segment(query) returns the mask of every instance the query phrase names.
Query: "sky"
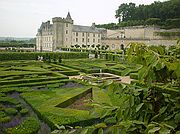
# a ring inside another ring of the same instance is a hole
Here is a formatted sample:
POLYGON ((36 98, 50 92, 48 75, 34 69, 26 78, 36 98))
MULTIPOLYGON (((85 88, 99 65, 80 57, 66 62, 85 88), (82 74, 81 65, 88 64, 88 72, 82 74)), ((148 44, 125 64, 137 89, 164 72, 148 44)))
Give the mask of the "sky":
MULTIPOLYGON (((66 17, 68 12, 69 11, 73 20, 74 20, 74 24, 89 26, 94 22, 97 24, 104 24, 113 22, 116 23, 119 21, 115 18, 115 10, 117 10, 119 5, 123 3, 128 3, 132 2, 137 4, 135 5, 144 4, 150 4, 154 2, 154 0, 0 0, 0 37, 35 37, 37 32, 37 30, 40 26, 42 22, 45 22, 49 20, 52 21, 53 16, 54 17, 66 17)), ((163 0, 158 0, 161 1, 165 1, 163 0)))

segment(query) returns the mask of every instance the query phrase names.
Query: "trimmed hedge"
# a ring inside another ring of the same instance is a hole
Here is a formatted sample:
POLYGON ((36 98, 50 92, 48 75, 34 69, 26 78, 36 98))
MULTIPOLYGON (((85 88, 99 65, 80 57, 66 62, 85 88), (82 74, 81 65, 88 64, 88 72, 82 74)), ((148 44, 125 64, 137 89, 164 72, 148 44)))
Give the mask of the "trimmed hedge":
POLYGON ((41 78, 27 79, 17 80, 5 81, 1 81, 0 84, 1 85, 16 84, 29 83, 36 82, 40 82, 44 81, 42 82, 53 80, 57 80, 66 79, 69 77, 63 76, 61 77, 57 77, 45 78, 41 78))
POLYGON ((18 111, 14 108, 6 108, 5 110, 5 114, 6 113, 9 115, 16 115, 18 111))
POLYGON ((123 57, 125 61, 126 58, 128 56, 126 55, 123 56, 120 52, 120 54, 106 53, 101 53, 100 56, 100 58, 113 61, 123 61, 123 57))
MULTIPOLYGON (((69 81, 69 79, 61 79, 63 80, 59 80, 45 81, 37 82, 27 83, 15 84, 11 84, 0 86, 1 87, 26 87, 37 86, 50 84, 57 83, 61 83, 67 80, 69 81)), ((20 92, 19 90, 18 92, 20 92)))
POLYGON ((84 58, 88 58, 88 53, 82 52, 20 52, 22 53, 14 52, 1 52, 0 55, 0 61, 9 60, 37 60, 38 58, 38 56, 42 56, 44 60, 48 60, 49 59, 58 61, 61 56, 61 59, 73 59, 84 58))
POLYGON ((7 134, 33 134, 37 133, 40 127, 39 123, 37 119, 33 117, 29 117, 25 120, 19 125, 13 128, 8 128, 7 130, 7 134))
POLYGON ((61 103, 56 106, 56 107, 65 108, 70 105, 72 104, 79 99, 83 97, 89 93, 92 93, 92 88, 91 88, 87 90, 86 91, 79 94, 61 103))
POLYGON ((29 110, 25 108, 20 111, 21 115, 26 115, 29 111, 29 110))

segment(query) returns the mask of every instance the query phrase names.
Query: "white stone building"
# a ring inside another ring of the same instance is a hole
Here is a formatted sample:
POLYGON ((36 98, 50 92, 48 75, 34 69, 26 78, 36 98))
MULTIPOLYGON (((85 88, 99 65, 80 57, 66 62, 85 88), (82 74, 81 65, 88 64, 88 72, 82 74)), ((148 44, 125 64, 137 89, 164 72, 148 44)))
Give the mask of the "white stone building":
POLYGON ((50 23, 50 21, 44 22, 41 25, 36 36, 36 50, 39 51, 54 51, 62 47, 83 47, 89 47, 101 45, 101 40, 105 35, 106 37, 106 30, 104 29, 96 28, 94 23, 90 26, 73 25, 73 21, 69 12, 66 18, 56 17, 52 19, 53 24, 50 23))
POLYGON ((165 37, 157 35, 157 32, 179 32, 180 30, 180 29, 176 29, 166 30, 151 26, 137 26, 127 27, 115 30, 109 30, 95 27, 95 23, 92 24, 92 26, 88 26, 74 25, 70 14, 68 11, 68 14, 66 18, 57 17, 53 18, 52 19, 53 24, 50 23, 50 21, 44 22, 41 25, 36 36, 36 50, 39 51, 55 51, 63 47, 69 47, 67 48, 73 47, 90 48, 94 49, 99 47, 96 46, 109 46, 109 50, 121 49, 123 45, 123 47, 127 46, 129 43, 134 42, 139 42, 144 43, 148 45, 165 45, 167 46, 176 44, 176 39, 180 37, 165 37))

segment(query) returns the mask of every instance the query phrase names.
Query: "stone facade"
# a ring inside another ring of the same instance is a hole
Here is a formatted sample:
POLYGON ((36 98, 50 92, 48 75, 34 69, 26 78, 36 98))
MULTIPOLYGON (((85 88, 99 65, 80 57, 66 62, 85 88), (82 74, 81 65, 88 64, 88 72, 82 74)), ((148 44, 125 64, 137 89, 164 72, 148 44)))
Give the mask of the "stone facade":
POLYGON ((36 50, 39 51, 54 51, 62 47, 86 47, 84 46, 89 47, 94 46, 101 45, 101 40, 106 34, 106 30, 104 29, 96 28, 94 23, 90 26, 73 25, 73 21, 69 12, 66 18, 56 17, 52 19, 53 24, 50 24, 50 21, 45 22, 42 23, 40 29, 39 27, 38 32, 36 36, 36 50))
POLYGON ((66 18, 56 17, 51 19, 53 23, 51 25, 50 21, 44 22, 41 25, 36 36, 36 50, 39 51, 55 51, 60 48, 65 47, 74 47, 89 48, 96 49, 98 45, 99 46, 109 46, 109 49, 113 50, 122 48, 122 45, 125 46, 132 42, 140 42, 144 43, 148 45, 167 45, 167 46, 176 44, 176 39, 180 37, 171 37, 169 38, 157 35, 156 33, 159 32, 175 32, 180 31, 180 29, 173 29, 169 30, 161 29, 157 27, 142 26, 126 27, 121 29, 115 30, 109 30, 101 28, 96 28, 94 23, 93 22, 92 26, 88 26, 74 25, 70 14, 68 11, 68 14, 66 18))
POLYGON ((113 50, 122 48, 122 44, 125 47, 127 47, 129 43, 133 42, 137 42, 144 43, 148 45, 164 45, 166 46, 175 45, 176 43, 177 38, 180 38, 175 36, 174 37, 170 37, 160 36, 155 33, 160 32, 179 32, 180 30, 180 29, 172 29, 168 30, 157 28, 159 27, 149 26, 134 26, 132 27, 126 27, 121 29, 115 30, 107 30, 107 34, 106 38, 102 40, 102 45, 108 45, 110 50, 113 50))

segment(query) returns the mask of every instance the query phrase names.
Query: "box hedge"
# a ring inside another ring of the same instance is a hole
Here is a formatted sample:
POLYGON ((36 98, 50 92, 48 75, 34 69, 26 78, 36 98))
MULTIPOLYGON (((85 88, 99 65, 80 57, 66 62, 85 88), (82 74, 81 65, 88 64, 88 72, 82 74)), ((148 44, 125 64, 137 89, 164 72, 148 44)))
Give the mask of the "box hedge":
POLYGON ((24 120, 21 124, 13 128, 8 128, 7 130, 7 134, 33 134, 37 133, 40 127, 38 120, 34 117, 28 117, 28 118, 24 120))
POLYGON ((50 60, 54 60, 58 61, 61 56, 61 59, 73 59, 84 58, 88 58, 88 53, 84 52, 20 52, 22 53, 16 52, 1 52, 0 55, 0 61, 9 60, 37 60, 39 55, 40 56, 44 57, 43 58, 43 60, 47 60, 47 62, 50 58, 50 60))
POLYGON ((18 111, 14 108, 6 108, 5 111, 6 114, 11 115, 16 115, 18 111))

